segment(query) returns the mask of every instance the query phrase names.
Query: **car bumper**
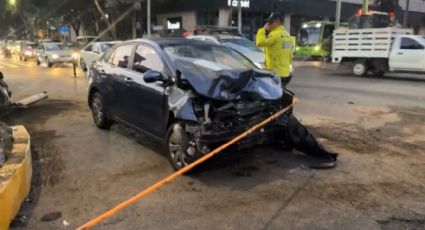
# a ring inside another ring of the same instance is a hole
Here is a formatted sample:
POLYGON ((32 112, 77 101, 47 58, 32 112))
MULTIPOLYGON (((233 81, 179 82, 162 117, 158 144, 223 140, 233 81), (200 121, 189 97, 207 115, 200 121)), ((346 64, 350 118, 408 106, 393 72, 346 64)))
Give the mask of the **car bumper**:
POLYGON ((51 59, 50 62, 53 63, 72 63, 74 59, 71 57, 59 57, 61 58, 51 59))

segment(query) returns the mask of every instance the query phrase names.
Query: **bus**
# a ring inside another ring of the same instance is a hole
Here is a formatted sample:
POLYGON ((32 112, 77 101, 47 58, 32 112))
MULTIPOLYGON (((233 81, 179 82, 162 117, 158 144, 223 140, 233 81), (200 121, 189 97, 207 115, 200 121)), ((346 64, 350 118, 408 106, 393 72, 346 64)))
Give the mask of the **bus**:
POLYGON ((329 58, 331 53, 332 37, 333 32, 335 28, 335 23, 328 21, 310 21, 302 24, 302 25, 297 37, 297 45, 295 55, 301 57, 324 58, 329 58))

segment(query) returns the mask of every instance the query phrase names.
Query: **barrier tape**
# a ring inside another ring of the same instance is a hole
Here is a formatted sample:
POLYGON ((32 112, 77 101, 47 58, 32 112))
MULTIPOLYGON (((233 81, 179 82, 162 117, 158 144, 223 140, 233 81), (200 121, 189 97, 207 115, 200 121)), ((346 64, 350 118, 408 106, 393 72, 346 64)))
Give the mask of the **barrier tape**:
POLYGON ((104 213, 93 219, 81 226, 76 229, 79 230, 86 230, 92 228, 104 220, 107 219, 127 207, 151 193, 155 191, 164 185, 171 182, 178 177, 211 158, 230 146, 236 143, 242 139, 248 136, 258 129, 263 127, 269 123, 277 119, 291 108, 299 101, 295 97, 293 103, 287 107, 277 112, 268 118, 236 137, 205 155, 192 163, 177 171, 139 193, 130 198, 104 213))

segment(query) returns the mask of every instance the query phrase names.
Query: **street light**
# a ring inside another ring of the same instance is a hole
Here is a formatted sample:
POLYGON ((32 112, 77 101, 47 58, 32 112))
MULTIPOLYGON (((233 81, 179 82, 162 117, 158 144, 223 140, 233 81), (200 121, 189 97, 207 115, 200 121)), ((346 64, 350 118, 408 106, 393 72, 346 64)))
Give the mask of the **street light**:
POLYGON ((8 0, 8 4, 11 6, 16 6, 16 0, 8 0))

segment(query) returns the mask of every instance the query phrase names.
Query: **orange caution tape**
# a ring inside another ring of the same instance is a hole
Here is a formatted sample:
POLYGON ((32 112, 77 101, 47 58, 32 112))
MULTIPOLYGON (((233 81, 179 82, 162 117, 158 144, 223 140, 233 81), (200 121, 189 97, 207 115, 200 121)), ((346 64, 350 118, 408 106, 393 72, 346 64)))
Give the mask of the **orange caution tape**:
POLYGON ((189 171, 195 167, 206 161, 230 146, 236 143, 242 139, 248 136, 260 128, 275 120, 286 112, 298 102, 298 98, 294 98, 293 103, 287 107, 277 112, 265 120, 258 124, 226 143, 207 154, 190 164, 158 182, 148 188, 125 201, 97 217, 93 219, 81 226, 76 229, 80 230, 84 230, 89 229, 95 226, 104 220, 110 217, 139 200, 158 189, 167 183, 172 181, 178 177, 189 171))

